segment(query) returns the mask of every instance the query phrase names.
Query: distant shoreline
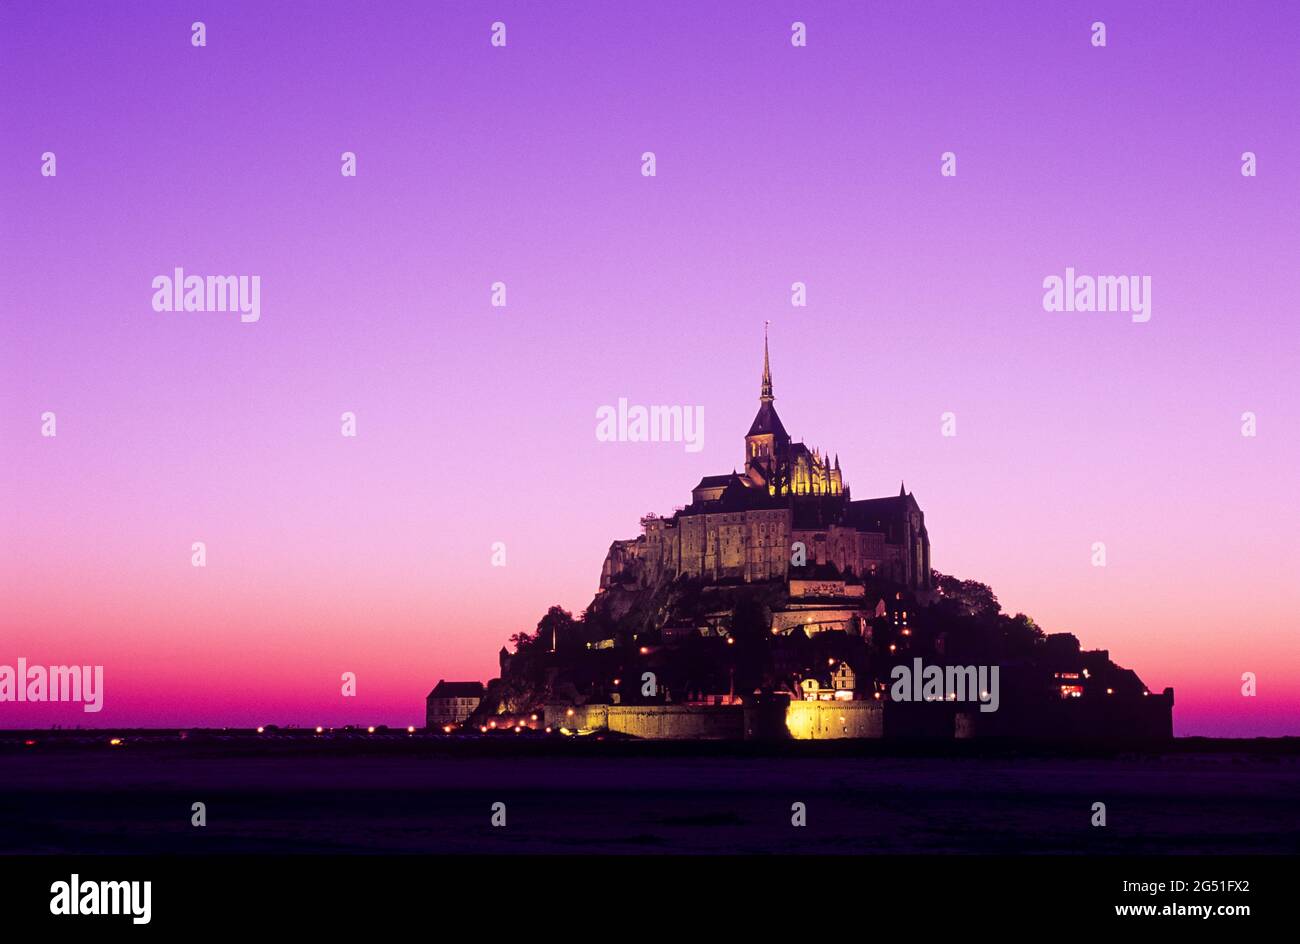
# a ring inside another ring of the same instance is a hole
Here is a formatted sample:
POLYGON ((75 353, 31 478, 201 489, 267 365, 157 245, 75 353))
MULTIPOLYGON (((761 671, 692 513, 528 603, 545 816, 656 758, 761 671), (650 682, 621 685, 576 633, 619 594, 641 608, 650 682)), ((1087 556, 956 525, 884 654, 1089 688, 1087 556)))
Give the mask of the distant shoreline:
POLYGON ((375 730, 360 727, 331 729, 291 728, 259 732, 250 728, 138 728, 0 729, 0 755, 74 751, 153 752, 180 749, 207 754, 234 753, 256 755, 306 753, 445 754, 491 756, 679 756, 800 757, 870 756, 891 757, 1105 756, 1123 753, 1170 754, 1237 754, 1300 758, 1300 736, 1240 738, 1180 737, 1169 739, 1100 739, 987 738, 964 740, 937 738, 880 738, 763 742, 728 740, 639 739, 622 737, 496 734, 465 736, 401 729, 375 730))

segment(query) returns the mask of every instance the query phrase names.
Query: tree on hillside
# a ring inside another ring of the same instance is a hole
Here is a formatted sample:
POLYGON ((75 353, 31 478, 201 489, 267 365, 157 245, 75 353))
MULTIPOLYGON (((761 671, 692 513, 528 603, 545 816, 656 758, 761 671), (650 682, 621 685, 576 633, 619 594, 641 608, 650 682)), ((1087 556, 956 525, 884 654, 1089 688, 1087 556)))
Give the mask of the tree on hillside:
POLYGON ((548 650, 555 650, 564 642, 569 641, 573 636, 576 623, 571 613, 557 605, 553 605, 542 618, 537 625, 537 630, 534 640, 548 650))
POLYGON ((942 599, 957 607, 967 615, 982 618, 994 616, 1002 610, 994 592, 988 585, 972 580, 964 580, 934 571, 934 584, 939 591, 942 599))

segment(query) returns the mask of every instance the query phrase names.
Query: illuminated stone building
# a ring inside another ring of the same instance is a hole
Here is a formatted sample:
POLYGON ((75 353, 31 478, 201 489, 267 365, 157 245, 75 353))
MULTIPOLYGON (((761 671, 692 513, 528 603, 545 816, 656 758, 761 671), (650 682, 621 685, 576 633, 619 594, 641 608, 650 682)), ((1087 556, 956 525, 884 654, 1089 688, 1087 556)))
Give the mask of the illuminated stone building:
POLYGON ((668 518, 650 514, 641 520, 643 532, 638 538, 613 542, 602 569, 601 588, 617 585, 653 586, 684 574, 716 582, 758 582, 798 578, 816 568, 851 578, 882 577, 917 591, 931 590, 930 546, 923 513, 914 497, 901 486, 898 496, 852 501, 837 457, 791 440, 776 410, 766 337, 759 409, 744 440, 744 471, 705 477, 693 488, 691 503, 668 518))
POLYGON ((478 706, 485 693, 485 686, 478 681, 466 682, 450 682, 441 679, 436 687, 430 692, 426 699, 426 724, 430 729, 449 724, 459 724, 469 717, 478 706))

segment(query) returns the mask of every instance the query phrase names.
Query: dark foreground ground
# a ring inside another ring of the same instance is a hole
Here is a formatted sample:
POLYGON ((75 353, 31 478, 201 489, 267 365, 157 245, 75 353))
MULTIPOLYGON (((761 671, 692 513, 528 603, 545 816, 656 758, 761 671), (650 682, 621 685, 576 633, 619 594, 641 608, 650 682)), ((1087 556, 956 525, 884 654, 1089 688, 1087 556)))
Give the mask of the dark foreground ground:
POLYGON ((776 747, 576 741, 558 743, 450 742, 424 737, 301 739, 130 737, 112 747, 104 737, 18 739, 0 734, 0 853, 762 853, 873 854, 920 853, 1252 854, 1300 852, 1300 748, 1295 741, 1183 742, 1156 749, 1046 750, 1027 746, 792 744, 776 747), (791 806, 806 804, 807 827, 791 827, 791 806), (206 804, 207 826, 191 826, 192 803, 206 804), (492 804, 506 804, 506 826, 492 827, 492 804), (1106 804, 1106 827, 1089 825, 1097 802, 1106 804))

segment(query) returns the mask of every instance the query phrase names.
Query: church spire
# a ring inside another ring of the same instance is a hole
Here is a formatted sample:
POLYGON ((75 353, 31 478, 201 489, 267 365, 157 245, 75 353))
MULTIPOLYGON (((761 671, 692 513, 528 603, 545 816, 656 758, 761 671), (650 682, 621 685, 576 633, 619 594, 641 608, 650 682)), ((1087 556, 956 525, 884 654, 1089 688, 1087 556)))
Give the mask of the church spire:
POLYGON ((760 403, 771 403, 774 399, 770 369, 768 347, 768 325, 771 322, 765 322, 764 339, 764 364, 760 398, 760 403))

